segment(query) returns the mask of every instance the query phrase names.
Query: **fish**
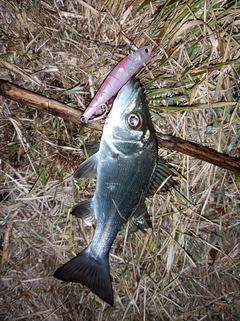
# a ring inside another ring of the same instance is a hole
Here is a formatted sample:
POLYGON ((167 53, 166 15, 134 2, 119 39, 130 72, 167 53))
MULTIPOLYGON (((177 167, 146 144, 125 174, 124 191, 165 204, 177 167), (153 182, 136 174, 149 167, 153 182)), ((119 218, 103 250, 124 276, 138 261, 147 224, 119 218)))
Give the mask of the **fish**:
POLYGON ((114 101, 113 106, 105 123, 101 140, 96 152, 80 164, 74 174, 75 178, 96 178, 96 187, 93 197, 73 206, 72 211, 73 215, 84 220, 88 225, 96 221, 96 226, 93 238, 88 247, 71 260, 62 266, 54 273, 54 277, 64 281, 79 283, 86 286, 101 299, 113 307, 114 301, 114 296, 110 272, 109 255, 111 247, 118 233, 125 223, 132 221, 137 230, 151 227, 151 221, 145 203, 145 198, 154 194, 163 181, 169 189, 174 183, 172 173, 164 161, 158 158, 157 138, 149 112, 148 105, 143 88, 135 78, 131 77, 129 81, 122 87, 114 101))
POLYGON ((120 62, 117 65, 108 75, 92 100, 81 117, 81 121, 84 123, 88 122, 90 117, 104 104, 114 95, 118 92, 121 87, 136 73, 149 58, 151 53, 151 46, 145 46, 141 48, 133 52, 133 51, 120 62))

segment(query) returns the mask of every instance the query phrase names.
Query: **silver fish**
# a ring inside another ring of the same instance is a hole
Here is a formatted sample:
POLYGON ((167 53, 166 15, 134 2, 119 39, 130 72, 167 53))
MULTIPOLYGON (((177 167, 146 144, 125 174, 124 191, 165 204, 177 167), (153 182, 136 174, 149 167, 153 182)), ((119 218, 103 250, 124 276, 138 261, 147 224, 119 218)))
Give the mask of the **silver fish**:
POLYGON ((73 176, 88 178, 97 177, 96 188, 93 198, 75 205, 72 210, 72 214, 89 222, 97 221, 94 236, 89 246, 82 252, 55 272, 54 277, 65 281, 81 283, 86 286, 99 297, 110 305, 114 304, 109 262, 109 251, 122 225, 131 218, 137 229, 152 227, 145 203, 145 197, 153 194, 163 182, 167 181, 165 186, 171 187, 174 183, 171 177, 171 173, 164 162, 158 159, 157 150, 157 141, 153 125, 149 114, 148 105, 143 89, 135 78, 131 78, 118 93, 105 125, 98 151, 82 163, 73 176))

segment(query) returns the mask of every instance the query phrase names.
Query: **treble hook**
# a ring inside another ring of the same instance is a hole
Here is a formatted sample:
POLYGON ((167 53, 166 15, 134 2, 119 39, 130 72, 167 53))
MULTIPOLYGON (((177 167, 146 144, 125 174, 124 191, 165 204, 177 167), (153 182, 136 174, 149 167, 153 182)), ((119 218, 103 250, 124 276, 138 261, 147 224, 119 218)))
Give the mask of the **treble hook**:
POLYGON ((106 104, 102 104, 101 107, 105 107, 105 110, 103 114, 90 120, 87 120, 83 115, 80 120, 81 120, 81 122, 85 124, 92 123, 96 121, 107 117, 108 109, 106 104))

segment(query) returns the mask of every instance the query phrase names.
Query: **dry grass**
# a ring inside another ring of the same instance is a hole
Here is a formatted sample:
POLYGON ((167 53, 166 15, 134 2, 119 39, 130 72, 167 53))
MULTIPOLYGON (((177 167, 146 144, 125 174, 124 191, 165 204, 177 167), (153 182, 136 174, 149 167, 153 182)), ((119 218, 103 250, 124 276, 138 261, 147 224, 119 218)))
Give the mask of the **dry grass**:
MULTIPOLYGON (((179 320, 240 320, 240 255, 239 250, 240 236, 240 202, 239 183, 233 173, 178 153, 161 151, 161 155, 185 177, 180 183, 179 190, 193 202, 191 206, 182 204, 178 198, 170 193, 164 195, 158 194, 147 202, 154 226, 153 231, 139 232, 126 236, 124 228, 118 235, 111 251, 111 270, 115 292, 115 307, 111 308, 95 296, 85 287, 75 284, 65 284, 51 277, 55 269, 81 251, 91 240, 94 230, 68 214, 70 207, 79 200, 87 199, 94 191, 94 181, 80 181, 78 185, 73 181, 72 172, 85 157, 80 148, 84 141, 98 139, 100 134, 26 107, 0 97, 1 107, 1 161, 0 176, 1 191, 9 192, 9 198, 0 204, 2 253, 0 301, 0 320, 132 320, 136 321, 179 320)), ((108 1, 56 0, 52 1, 2 0, 0 4, 0 20, 1 24, 0 51, 1 57, 0 76, 25 88, 70 104, 83 110, 89 101, 91 89, 97 90, 105 76, 127 52, 126 43, 132 39, 137 47, 149 44, 154 46, 152 57, 139 74, 141 81, 145 84, 156 129, 204 144, 217 150, 239 157, 240 113, 236 102, 239 98, 240 28, 240 4, 236 1, 169 1, 153 4, 147 0, 139 11, 140 1, 108 1), (70 94, 64 90, 75 88, 70 94)))

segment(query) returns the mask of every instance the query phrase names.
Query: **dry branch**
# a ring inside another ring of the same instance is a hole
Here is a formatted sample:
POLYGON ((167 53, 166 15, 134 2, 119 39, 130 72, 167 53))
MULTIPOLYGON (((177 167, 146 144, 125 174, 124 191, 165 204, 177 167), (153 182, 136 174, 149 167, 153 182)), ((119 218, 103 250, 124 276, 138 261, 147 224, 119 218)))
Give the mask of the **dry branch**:
MULTIPOLYGON (((76 124, 83 125, 80 121, 82 114, 82 112, 77 109, 69 107, 64 104, 27 90, 0 79, 0 94, 8 98, 35 108, 40 110, 62 118, 76 124)), ((229 156, 218 152, 212 149, 193 142, 186 141, 175 136, 169 135, 164 135, 160 133, 157 133, 159 147, 167 149, 174 150, 210 163, 240 174, 240 159, 229 156)), ((99 123, 95 122, 94 123, 90 123, 84 126, 97 130, 102 130, 103 126, 99 123)))
POLYGON ((199 145, 199 144, 193 142, 187 141, 172 135, 166 135, 159 133, 157 133, 158 142, 158 146, 165 149, 174 150, 193 157, 210 163, 232 171, 240 174, 240 159, 224 154, 218 152, 208 147, 199 145))
MULTIPOLYGON (((82 124, 80 120, 82 113, 80 110, 72 108, 64 104, 54 100, 32 92, 12 84, 4 80, 0 79, 0 94, 8 98, 18 102, 26 105, 51 114, 55 116, 59 116, 60 117, 76 124, 82 124)), ((95 122, 94 124, 88 123, 90 124, 84 125, 90 128, 98 130, 102 130, 102 125, 95 122)))

